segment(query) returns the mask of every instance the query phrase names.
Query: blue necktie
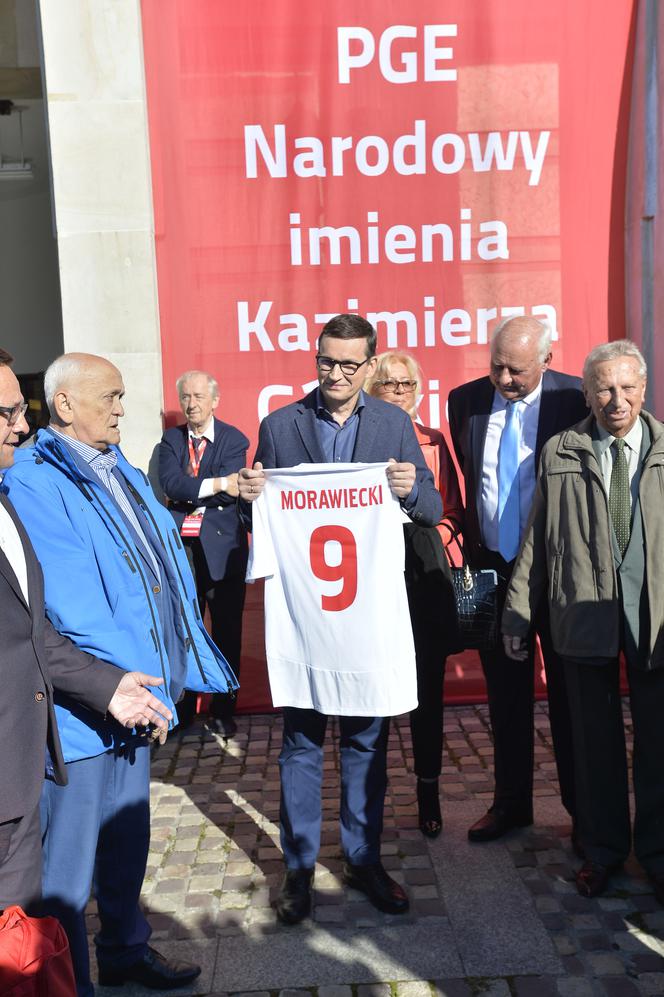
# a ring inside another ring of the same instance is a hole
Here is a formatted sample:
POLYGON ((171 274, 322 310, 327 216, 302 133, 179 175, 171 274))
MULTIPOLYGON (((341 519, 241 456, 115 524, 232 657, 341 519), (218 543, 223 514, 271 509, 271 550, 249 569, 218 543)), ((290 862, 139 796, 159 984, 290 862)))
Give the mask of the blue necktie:
POLYGON ((518 551, 520 536, 519 458, 519 451, 521 435, 520 414, 521 401, 507 403, 505 424, 500 439, 498 454, 498 518, 499 552, 506 561, 514 560, 518 551))

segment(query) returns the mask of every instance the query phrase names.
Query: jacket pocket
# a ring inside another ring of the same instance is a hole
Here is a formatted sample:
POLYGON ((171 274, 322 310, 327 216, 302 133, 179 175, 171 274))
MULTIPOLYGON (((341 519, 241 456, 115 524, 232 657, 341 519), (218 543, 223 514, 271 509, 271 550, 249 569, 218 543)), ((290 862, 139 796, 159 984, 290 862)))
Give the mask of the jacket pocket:
POLYGON ((562 559, 563 555, 560 553, 555 553, 553 560, 549 588, 549 598, 551 603, 556 603, 559 599, 561 588, 562 559))

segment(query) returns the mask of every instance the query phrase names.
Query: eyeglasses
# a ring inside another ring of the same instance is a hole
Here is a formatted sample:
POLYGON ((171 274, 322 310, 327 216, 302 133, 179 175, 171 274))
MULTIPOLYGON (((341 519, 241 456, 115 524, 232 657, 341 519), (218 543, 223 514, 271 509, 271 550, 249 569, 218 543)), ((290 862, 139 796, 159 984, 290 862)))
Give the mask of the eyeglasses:
POLYGON ((417 381, 409 380, 404 380, 398 381, 389 379, 376 382, 382 389, 386 393, 399 393, 399 391, 406 393, 414 391, 417 385, 417 381))
POLYGON ((331 373, 337 365, 344 376, 351 377, 355 375, 358 369, 368 362, 370 357, 361 362, 347 361, 336 361, 328 357, 317 355, 315 359, 318 370, 323 373, 331 373))
POLYGON ((0 406, 0 413, 6 417, 9 426, 13 425, 24 415, 28 407, 28 402, 23 402, 13 406, 0 406))

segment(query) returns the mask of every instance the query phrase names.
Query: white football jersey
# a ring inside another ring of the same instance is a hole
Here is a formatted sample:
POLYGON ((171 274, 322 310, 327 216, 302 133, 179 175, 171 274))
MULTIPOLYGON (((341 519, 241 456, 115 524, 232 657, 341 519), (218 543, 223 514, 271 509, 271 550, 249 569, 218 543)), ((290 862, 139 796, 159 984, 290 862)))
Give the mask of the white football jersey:
POLYGON ((314 709, 328 715, 361 716, 392 716, 412 710, 417 704, 415 654, 404 577, 403 511, 389 488, 385 472, 387 464, 303 464, 294 468, 265 470, 267 481, 261 496, 253 503, 252 545, 246 580, 265 578, 265 623, 267 660, 273 705, 314 709))

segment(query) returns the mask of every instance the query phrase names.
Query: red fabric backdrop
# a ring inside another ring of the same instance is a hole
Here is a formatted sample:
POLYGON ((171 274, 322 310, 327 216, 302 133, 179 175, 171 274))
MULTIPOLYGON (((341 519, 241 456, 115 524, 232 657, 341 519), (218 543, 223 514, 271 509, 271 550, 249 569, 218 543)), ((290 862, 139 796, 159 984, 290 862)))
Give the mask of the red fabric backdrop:
MULTIPOLYGON (((315 339, 328 315, 356 309, 376 323, 380 348, 408 348, 418 357, 426 377, 419 413, 422 423, 446 429, 445 402, 449 388, 487 370, 487 337, 496 318, 520 312, 550 319, 555 331, 554 366, 577 374, 591 345, 624 332, 622 224, 632 6, 593 0, 485 0, 481 3, 394 0, 360 5, 351 0, 305 5, 288 0, 230 6, 213 0, 142 0, 167 420, 177 409, 175 378, 186 368, 203 367, 219 377, 222 393, 221 417, 238 425, 254 440, 261 415, 300 396, 314 378, 315 339)), ((249 595, 242 705, 266 706, 258 592, 249 595), (254 664, 262 678, 249 677, 254 664)), ((453 663, 447 691, 452 698, 471 698, 482 691, 475 660, 453 663)))

